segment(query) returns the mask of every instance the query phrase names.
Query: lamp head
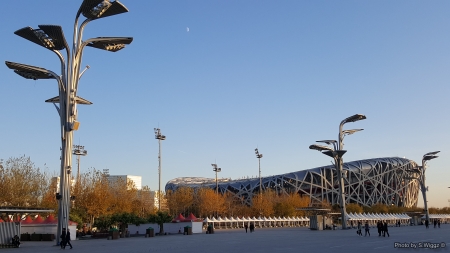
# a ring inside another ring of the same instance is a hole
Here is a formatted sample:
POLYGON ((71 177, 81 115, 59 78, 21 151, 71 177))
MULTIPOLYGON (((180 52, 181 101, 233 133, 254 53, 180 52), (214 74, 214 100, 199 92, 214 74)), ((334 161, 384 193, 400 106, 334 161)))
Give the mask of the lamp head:
POLYGON ((122 49, 133 41, 133 37, 98 37, 96 38, 90 39, 86 42, 86 46, 88 46, 108 51, 115 52, 116 52, 122 49))
POLYGON ((341 132, 345 135, 350 135, 356 132, 358 132, 363 130, 365 129, 352 129, 350 130, 344 130, 341 132))
POLYGON ((356 114, 354 115, 349 117, 343 120, 341 124, 344 124, 349 122, 353 122, 366 119, 366 116, 361 114, 356 114))
POLYGON ((440 156, 432 155, 427 155, 429 156, 424 156, 423 159, 425 161, 431 160, 432 159, 437 158, 440 156))
POLYGON ((309 146, 309 150, 310 149, 321 151, 333 151, 333 149, 329 147, 315 144, 313 144, 309 146))
POLYGON ((128 9, 124 5, 117 1, 101 0, 84 0, 79 9, 77 15, 77 19, 81 13, 84 16, 88 19, 93 20, 106 17, 128 12, 128 9))
POLYGON ((318 142, 326 143, 328 145, 332 145, 338 142, 335 140, 319 140, 321 141, 315 141, 318 142))
POLYGON ((424 154, 423 158, 424 157, 429 156, 433 156, 439 153, 441 151, 433 151, 435 152, 431 152, 424 154))
POLYGON ((61 50, 69 47, 66 42, 63 31, 61 26, 53 25, 39 25, 39 29, 34 29, 30 27, 25 27, 14 32, 17 35, 32 42, 50 50, 61 50))
POLYGON ((55 77, 47 70, 46 69, 34 66, 17 63, 6 61, 5 60, 5 64, 6 64, 8 68, 13 69, 15 73, 27 79, 31 79, 35 80, 40 79, 54 79, 55 77))

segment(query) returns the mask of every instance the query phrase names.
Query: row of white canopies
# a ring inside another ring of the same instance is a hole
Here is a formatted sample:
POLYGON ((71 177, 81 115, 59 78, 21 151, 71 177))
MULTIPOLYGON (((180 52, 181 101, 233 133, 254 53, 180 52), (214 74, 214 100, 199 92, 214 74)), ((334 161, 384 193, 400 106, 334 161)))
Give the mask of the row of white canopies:
POLYGON ((411 217, 406 214, 387 214, 361 213, 348 213, 347 215, 347 219, 349 220, 364 221, 376 220, 391 221, 406 221, 411 219, 411 217))
MULTIPOLYGON (((431 214, 430 213, 429 218, 432 220, 437 219, 435 220, 439 220, 450 221, 450 214, 431 214)), ((421 218, 425 219, 426 217, 425 215, 421 218)))
POLYGON ((228 217, 223 218, 219 217, 217 219, 213 217, 212 219, 207 218, 203 221, 212 225, 217 228, 242 228, 245 224, 250 225, 251 222, 257 227, 282 227, 289 226, 287 227, 298 226, 309 226, 309 218, 305 217, 282 217, 284 218, 278 217, 263 217, 255 218, 257 217, 249 218, 251 217, 233 218, 235 217, 227 218, 228 217))
POLYGON ((220 216, 217 220, 214 216, 212 219, 207 218, 203 221, 206 222, 213 222, 211 223, 218 222, 267 222, 290 221, 297 221, 304 222, 309 221, 309 218, 305 217, 282 217, 284 218, 278 217, 268 217, 270 218, 262 217, 264 218, 259 217, 259 218, 254 217, 252 218, 248 217, 238 218, 240 217, 234 218, 233 217, 229 218, 225 217, 223 220, 220 216))

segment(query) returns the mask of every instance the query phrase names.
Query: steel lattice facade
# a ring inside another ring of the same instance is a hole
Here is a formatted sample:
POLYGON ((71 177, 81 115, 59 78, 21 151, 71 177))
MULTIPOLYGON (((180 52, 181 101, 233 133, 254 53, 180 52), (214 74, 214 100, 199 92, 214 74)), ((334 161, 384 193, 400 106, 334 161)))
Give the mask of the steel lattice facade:
MULTIPOLYGON (((417 206, 419 190, 419 183, 415 180, 406 179, 411 176, 409 170, 418 166, 415 162, 405 158, 391 157, 389 158, 379 158, 355 161, 343 164, 344 189, 347 203, 356 203, 361 205, 370 206, 377 203, 400 206, 411 207, 417 206)), ((338 183, 336 171, 333 165, 262 178, 262 190, 272 189, 280 193, 287 193, 296 192, 302 196, 309 196, 313 202, 321 202, 325 200, 332 204, 339 204, 338 183)), ((259 178, 252 179, 224 180, 219 181, 218 186, 221 193, 229 192, 250 204, 253 195, 259 193, 259 178)), ((166 184, 165 190, 175 190, 182 185, 195 188, 202 187, 216 188, 216 183, 214 179, 200 178, 176 178, 166 184)))

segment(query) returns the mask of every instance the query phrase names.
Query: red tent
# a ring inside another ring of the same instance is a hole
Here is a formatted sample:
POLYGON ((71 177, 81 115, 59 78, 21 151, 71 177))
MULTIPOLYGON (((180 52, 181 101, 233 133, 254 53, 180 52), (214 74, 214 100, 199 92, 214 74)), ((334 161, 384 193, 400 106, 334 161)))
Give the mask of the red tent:
POLYGON ((44 222, 44 221, 40 215, 36 216, 38 217, 32 222, 35 224, 40 224, 44 222))
POLYGON ((194 213, 190 213, 190 215, 183 220, 187 222, 193 221, 195 221, 198 219, 192 214, 194 213))
POLYGON ((56 221, 53 215, 51 213, 43 223, 50 224, 56 223, 54 222, 56 221))
POLYGON ((30 216, 27 216, 25 220, 21 221, 22 224, 29 224, 33 223, 33 221, 30 216))
POLYGON ((180 213, 179 215, 172 220, 172 222, 183 222, 185 220, 184 216, 180 213))

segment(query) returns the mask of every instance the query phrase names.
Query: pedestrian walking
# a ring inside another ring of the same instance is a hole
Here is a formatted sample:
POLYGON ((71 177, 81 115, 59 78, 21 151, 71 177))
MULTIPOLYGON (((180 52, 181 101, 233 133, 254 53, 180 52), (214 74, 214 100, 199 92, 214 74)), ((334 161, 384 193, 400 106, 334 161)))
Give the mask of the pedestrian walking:
POLYGON ((378 221, 377 224, 377 228, 379 236, 381 236, 382 230, 382 225, 383 227, 382 222, 383 221, 378 221))
POLYGON ((357 228, 357 234, 360 236, 362 236, 362 231, 361 233, 362 225, 360 221, 358 221, 357 228))
POLYGON ((437 220, 435 218, 434 223, 434 228, 436 228, 437 224, 437 220))
POLYGON ((438 228, 440 228, 441 220, 439 218, 438 223, 438 228))
POLYGON ((254 223, 250 223, 250 231, 251 233, 254 232, 254 227, 255 229, 254 223))
POLYGON ((62 234, 60 236, 60 245, 61 249, 65 249, 66 241, 65 243, 66 237, 66 230, 64 227, 62 230, 62 234))
POLYGON ((427 220, 425 220, 425 225, 427 230, 429 227, 429 221, 427 220))
POLYGON ((370 237, 370 230, 369 232, 370 228, 368 223, 366 220, 365 225, 365 235, 366 237, 368 233, 369 235, 370 237))
MULTIPOLYGON (((70 235, 70 231, 68 228, 66 235, 66 240, 65 238, 66 245, 67 243, 70 247, 71 250, 73 248, 70 242, 71 240, 70 235)), ((65 246, 64 247, 65 249, 65 246)))
POLYGON ((246 234, 248 229, 248 224, 246 223, 244 226, 245 230, 246 234))
POLYGON ((390 237, 388 230, 388 225, 386 221, 385 221, 383 225, 383 236, 384 238, 387 233, 388 237, 390 237))

